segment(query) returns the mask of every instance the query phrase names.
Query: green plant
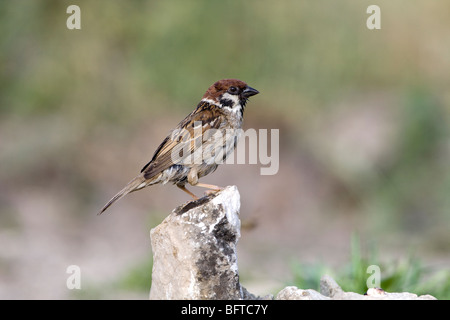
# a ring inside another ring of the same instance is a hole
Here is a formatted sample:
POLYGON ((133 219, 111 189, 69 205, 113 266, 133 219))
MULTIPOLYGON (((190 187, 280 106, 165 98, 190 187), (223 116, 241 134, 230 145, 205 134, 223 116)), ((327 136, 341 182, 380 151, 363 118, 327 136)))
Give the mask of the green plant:
POLYGON ((121 289, 132 291, 140 291, 138 292, 147 291, 147 293, 150 289, 152 280, 151 277, 152 271, 153 261, 150 257, 149 259, 145 260, 126 271, 122 277, 117 281, 117 286, 121 289))
POLYGON ((378 260, 375 250, 367 257, 362 254, 358 237, 354 236, 352 240, 351 258, 349 263, 340 269, 333 271, 328 267, 321 263, 310 265, 302 264, 296 261, 292 263, 293 284, 299 288, 319 290, 320 279, 324 274, 328 274, 334 278, 344 291, 349 291, 363 294, 368 290, 366 282, 371 273, 367 273, 367 268, 372 265, 379 266, 381 273, 381 278, 380 287, 388 292, 410 292, 418 295, 429 294, 434 296, 439 299, 450 299, 450 270, 441 270, 437 271, 425 266, 420 260, 412 255, 409 255, 398 260, 386 263, 378 260))

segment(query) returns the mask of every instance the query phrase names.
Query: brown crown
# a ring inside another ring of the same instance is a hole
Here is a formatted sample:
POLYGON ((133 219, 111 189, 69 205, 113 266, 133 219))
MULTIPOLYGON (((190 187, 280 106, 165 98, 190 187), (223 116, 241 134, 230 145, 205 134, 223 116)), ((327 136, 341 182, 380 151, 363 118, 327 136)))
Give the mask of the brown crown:
POLYGON ((218 98, 224 93, 232 86, 238 87, 242 90, 246 88, 247 84, 244 82, 240 80, 236 79, 223 79, 225 80, 220 80, 215 83, 211 86, 208 89, 205 94, 204 93, 203 99, 211 99, 216 101, 220 100, 218 98))

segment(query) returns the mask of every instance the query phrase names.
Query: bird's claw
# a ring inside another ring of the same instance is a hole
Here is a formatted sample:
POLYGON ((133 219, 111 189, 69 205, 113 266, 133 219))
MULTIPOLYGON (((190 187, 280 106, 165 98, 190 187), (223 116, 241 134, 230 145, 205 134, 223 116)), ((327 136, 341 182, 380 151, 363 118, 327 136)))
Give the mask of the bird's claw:
POLYGON ((223 190, 221 189, 209 189, 211 190, 207 190, 204 192, 205 196, 209 196, 214 195, 223 190))

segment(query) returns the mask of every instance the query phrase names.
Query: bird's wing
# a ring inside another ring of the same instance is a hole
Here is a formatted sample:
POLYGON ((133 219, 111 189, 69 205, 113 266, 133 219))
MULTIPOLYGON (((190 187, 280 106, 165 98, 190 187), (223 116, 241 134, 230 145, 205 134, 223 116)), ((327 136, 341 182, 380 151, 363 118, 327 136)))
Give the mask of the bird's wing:
POLYGON ((221 129, 224 115, 221 111, 205 102, 203 102, 190 114, 182 121, 178 125, 164 140, 159 146, 155 152, 152 159, 141 171, 144 175, 146 179, 150 179, 165 170, 176 164, 191 166, 200 160, 194 159, 197 155, 196 152, 202 144, 210 138, 214 131, 209 129, 221 129))

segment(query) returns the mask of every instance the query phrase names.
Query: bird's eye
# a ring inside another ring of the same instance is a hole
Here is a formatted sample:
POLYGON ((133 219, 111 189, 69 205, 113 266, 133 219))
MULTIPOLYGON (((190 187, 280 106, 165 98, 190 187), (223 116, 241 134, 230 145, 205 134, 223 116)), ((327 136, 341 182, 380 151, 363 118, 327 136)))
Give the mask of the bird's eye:
POLYGON ((239 90, 237 87, 233 86, 231 86, 228 90, 229 93, 232 94, 237 94, 239 90))

